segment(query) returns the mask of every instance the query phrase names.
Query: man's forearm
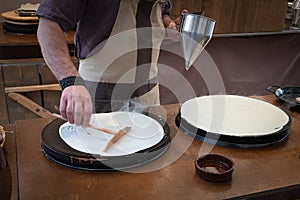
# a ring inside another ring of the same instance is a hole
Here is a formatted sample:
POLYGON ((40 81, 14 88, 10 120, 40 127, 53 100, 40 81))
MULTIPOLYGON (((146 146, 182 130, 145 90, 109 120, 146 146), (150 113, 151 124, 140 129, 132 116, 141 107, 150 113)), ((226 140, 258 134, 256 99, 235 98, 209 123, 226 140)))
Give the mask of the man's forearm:
POLYGON ((55 22, 48 20, 44 18, 40 18, 40 22, 37 35, 45 61, 57 79, 60 80, 66 77, 71 76, 77 76, 78 73, 75 67, 69 54, 69 50, 66 41, 65 36, 59 25, 55 22))

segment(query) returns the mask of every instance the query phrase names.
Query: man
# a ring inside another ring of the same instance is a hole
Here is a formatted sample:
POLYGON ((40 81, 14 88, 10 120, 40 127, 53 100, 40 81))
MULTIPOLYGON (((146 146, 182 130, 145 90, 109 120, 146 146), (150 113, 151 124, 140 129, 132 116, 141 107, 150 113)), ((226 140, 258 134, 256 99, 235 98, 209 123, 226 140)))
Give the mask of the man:
POLYGON ((176 30, 179 19, 175 22, 171 20, 170 15, 171 4, 169 0, 50 0, 43 0, 37 12, 40 19, 38 31, 38 38, 46 63, 59 81, 62 89, 62 94, 60 104, 60 111, 62 116, 68 119, 70 123, 74 123, 85 127, 89 124, 92 112, 107 112, 118 109, 131 100, 137 101, 146 105, 154 105, 159 104, 158 87, 156 79, 157 73, 156 63, 158 59, 159 47, 164 37, 163 27, 176 30), (80 59, 79 72, 75 67, 70 57, 64 34, 76 26, 75 43, 75 55, 80 59))

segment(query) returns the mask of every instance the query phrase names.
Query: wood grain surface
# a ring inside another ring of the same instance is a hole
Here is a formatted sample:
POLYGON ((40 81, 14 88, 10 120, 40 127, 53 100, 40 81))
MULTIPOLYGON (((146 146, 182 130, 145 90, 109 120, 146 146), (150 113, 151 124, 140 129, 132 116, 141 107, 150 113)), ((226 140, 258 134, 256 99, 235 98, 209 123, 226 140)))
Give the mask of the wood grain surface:
POLYGON ((9 11, 2 13, 1 12, 1 16, 5 19, 18 22, 18 21, 23 22, 37 22, 39 20, 37 16, 19 16, 13 9, 12 11, 9 11))
POLYGON ((178 16, 183 9, 187 9, 192 12, 204 11, 205 15, 214 19, 217 20, 214 33, 234 33, 253 32, 257 32, 280 31, 284 29, 285 25, 285 18, 287 10, 288 5, 286 0, 172 0, 173 7, 172 10, 172 16, 174 17, 178 16))

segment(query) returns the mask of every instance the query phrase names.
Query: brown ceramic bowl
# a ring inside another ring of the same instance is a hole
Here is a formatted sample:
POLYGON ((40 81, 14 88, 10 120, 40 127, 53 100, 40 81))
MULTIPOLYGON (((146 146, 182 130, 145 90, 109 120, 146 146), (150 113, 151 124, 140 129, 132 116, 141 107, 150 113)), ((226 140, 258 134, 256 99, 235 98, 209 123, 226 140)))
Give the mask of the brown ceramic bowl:
POLYGON ((232 178, 232 174, 234 169, 234 164, 232 160, 224 156, 217 154, 207 154, 201 156, 196 159, 195 163, 195 167, 197 175, 201 177, 202 179, 213 182, 221 182, 230 180, 232 178))

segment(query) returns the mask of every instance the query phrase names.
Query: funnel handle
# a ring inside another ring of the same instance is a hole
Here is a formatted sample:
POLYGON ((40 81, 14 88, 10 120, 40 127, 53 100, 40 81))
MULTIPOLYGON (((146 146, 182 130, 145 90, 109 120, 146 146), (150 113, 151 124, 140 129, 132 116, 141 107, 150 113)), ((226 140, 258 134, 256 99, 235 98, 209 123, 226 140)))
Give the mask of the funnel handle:
POLYGON ((204 17, 204 11, 200 11, 191 13, 192 14, 199 15, 203 15, 204 17))

